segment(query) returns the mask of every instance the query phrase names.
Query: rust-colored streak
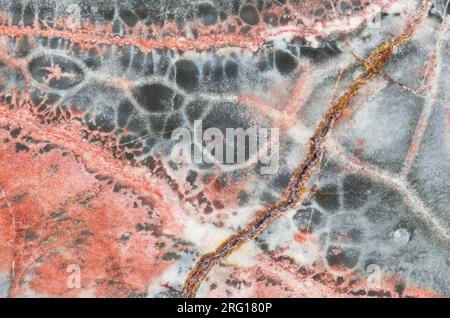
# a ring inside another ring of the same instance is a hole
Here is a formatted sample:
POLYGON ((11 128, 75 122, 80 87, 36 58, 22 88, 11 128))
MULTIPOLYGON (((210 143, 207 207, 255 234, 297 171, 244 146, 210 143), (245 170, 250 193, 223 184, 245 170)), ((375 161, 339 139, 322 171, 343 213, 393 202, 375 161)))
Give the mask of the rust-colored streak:
MULTIPOLYGON (((17 38, 26 37, 42 37, 63 39, 79 44, 84 48, 97 47, 102 44, 122 47, 133 46, 146 53, 157 48, 165 48, 180 52, 184 52, 192 50, 199 51, 229 47, 235 47, 258 51, 264 43, 269 42, 278 37, 295 37, 306 39, 318 37, 325 38, 334 32, 333 22, 328 29, 326 17, 320 21, 310 21, 311 8, 329 1, 321 1, 311 0, 294 5, 274 6, 270 9, 266 9, 266 13, 273 16, 283 16, 287 12, 291 12, 292 18, 289 25, 278 28, 260 21, 246 32, 239 32, 242 23, 237 16, 231 16, 229 20, 213 26, 206 26, 196 22, 189 23, 189 29, 195 29, 197 34, 195 37, 188 35, 186 30, 180 31, 174 21, 168 22, 163 26, 154 25, 149 29, 140 21, 133 27, 127 27, 127 36, 121 36, 112 32, 112 23, 106 23, 102 26, 94 25, 86 22, 76 21, 68 17, 61 17, 55 20, 53 25, 49 25, 45 21, 41 21, 45 26, 38 25, 28 26, 12 25, 12 21, 5 18, 6 14, 0 11, 0 35, 17 38), (230 29, 236 30, 230 33, 230 29)), ((370 13, 358 12, 355 16, 360 22, 345 27, 347 32, 353 31, 361 25, 365 18, 370 18, 370 13)))
POLYGON ((384 43, 370 53, 364 64, 366 68, 364 72, 350 84, 337 100, 333 102, 323 116, 310 140, 309 149, 305 159, 298 167, 291 177, 285 192, 273 205, 259 212, 254 220, 242 230, 228 238, 214 251, 203 256, 189 274, 185 282, 184 293, 186 297, 194 297, 201 283, 208 273, 217 262, 237 250, 241 245, 257 236, 274 221, 299 202, 307 191, 306 184, 320 159, 326 137, 336 121, 340 118, 352 99, 366 83, 382 70, 392 54, 395 47, 405 43, 410 39, 417 25, 429 8, 430 0, 423 3, 419 12, 406 28, 402 34, 384 43))
POLYGON ((134 45, 143 52, 149 52, 153 49, 158 48, 166 48, 181 52, 192 50, 206 50, 212 47, 219 48, 231 46, 254 49, 260 46, 264 41, 263 36, 257 36, 250 38, 239 35, 225 35, 204 37, 200 39, 182 39, 169 37, 162 39, 143 39, 135 36, 123 37, 105 34, 101 35, 91 33, 80 30, 74 31, 66 30, 46 29, 44 30, 38 27, 25 27, 2 25, 0 28, 0 34, 12 37, 25 37, 29 36, 42 37, 59 38, 81 44, 85 47, 95 47, 100 44, 123 46, 127 46, 134 45))

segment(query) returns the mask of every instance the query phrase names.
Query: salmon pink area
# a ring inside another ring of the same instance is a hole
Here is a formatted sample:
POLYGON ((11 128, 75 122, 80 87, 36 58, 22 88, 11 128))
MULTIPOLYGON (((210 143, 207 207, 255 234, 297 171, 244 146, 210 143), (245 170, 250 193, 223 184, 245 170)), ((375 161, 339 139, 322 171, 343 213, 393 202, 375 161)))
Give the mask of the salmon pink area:
POLYGON ((146 296, 148 286, 164 273, 175 261, 167 257, 182 227, 171 222, 167 217, 172 208, 163 202, 158 191, 141 194, 129 186, 116 182, 113 176, 89 169, 78 155, 50 142, 36 140, 33 135, 23 135, 26 130, 19 127, 13 127, 3 124, 0 130, 2 142, 0 146, 1 204, 0 232, 2 236, 1 261, 1 272, 11 280, 9 296, 13 297, 30 295, 52 297, 76 297, 81 296, 114 297, 146 296), (71 286, 72 265, 78 266, 80 271, 80 286, 71 286))

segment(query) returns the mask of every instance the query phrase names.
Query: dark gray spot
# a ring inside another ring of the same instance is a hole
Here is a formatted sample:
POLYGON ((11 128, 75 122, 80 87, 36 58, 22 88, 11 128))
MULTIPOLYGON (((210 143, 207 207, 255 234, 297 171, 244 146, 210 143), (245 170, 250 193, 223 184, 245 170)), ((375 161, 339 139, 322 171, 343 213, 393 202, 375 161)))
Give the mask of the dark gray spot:
POLYGON ((60 90, 67 89, 76 85, 83 81, 84 77, 84 74, 81 68, 75 63, 66 57, 51 54, 49 55, 42 55, 35 58, 29 63, 29 69, 33 77, 37 82, 48 85, 49 87, 60 90), (59 75, 52 76, 52 69, 56 72, 63 72, 59 75))
POLYGON ((187 60, 180 60, 175 63, 176 71, 176 75, 175 80, 178 86, 188 91, 194 90, 198 87, 199 83, 199 78, 200 74, 198 69, 194 62, 187 60))
POLYGON ((217 10, 212 4, 208 3, 200 3, 197 7, 198 12, 198 16, 199 16, 202 23, 206 25, 212 25, 216 23, 218 19, 218 12, 217 10))
POLYGON ((250 5, 245 5, 241 8, 240 12, 240 16, 243 21, 248 24, 252 25, 256 25, 259 21, 259 16, 255 7, 254 6, 249 4, 250 5))
POLYGON ((174 94, 173 90, 166 86, 161 84, 148 84, 136 88, 133 95, 139 104, 146 110, 153 113, 164 112, 170 111, 172 107, 172 102, 174 94))

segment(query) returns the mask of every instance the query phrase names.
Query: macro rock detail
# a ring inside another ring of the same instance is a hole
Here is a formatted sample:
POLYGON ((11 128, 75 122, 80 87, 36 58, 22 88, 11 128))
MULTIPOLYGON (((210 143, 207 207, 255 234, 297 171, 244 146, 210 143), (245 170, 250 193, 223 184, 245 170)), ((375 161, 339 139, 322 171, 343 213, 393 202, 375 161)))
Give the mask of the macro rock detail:
POLYGON ((157 0, 145 1, 24 0, 0 3, 0 297, 361 297, 441 297, 450 295, 450 199, 449 58, 450 54, 449 3, 444 0, 339 1, 305 0, 175 1, 157 0), (182 131, 193 138, 189 149, 203 161, 174 157, 174 133, 182 131), (259 133, 254 149, 249 136, 243 136, 245 152, 239 153, 239 136, 228 136, 229 130, 259 133), (216 145, 223 141, 223 157, 216 145))

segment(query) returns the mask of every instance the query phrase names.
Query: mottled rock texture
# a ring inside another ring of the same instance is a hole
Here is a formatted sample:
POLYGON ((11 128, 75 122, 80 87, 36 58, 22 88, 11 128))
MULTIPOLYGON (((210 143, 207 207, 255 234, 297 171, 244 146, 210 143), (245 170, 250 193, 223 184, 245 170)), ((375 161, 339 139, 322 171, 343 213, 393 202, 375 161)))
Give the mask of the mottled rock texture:
POLYGON ((450 296, 450 79, 450 7, 447 0, 329 0, 177 0, 103 0, 99 1, 65 0, 0 0, 0 297, 179 297, 395 297, 450 296), (279 128, 279 166, 273 174, 261 173, 261 164, 248 160, 238 164, 174 162, 172 132, 180 126, 193 131, 195 120, 203 121, 203 128, 279 128))

